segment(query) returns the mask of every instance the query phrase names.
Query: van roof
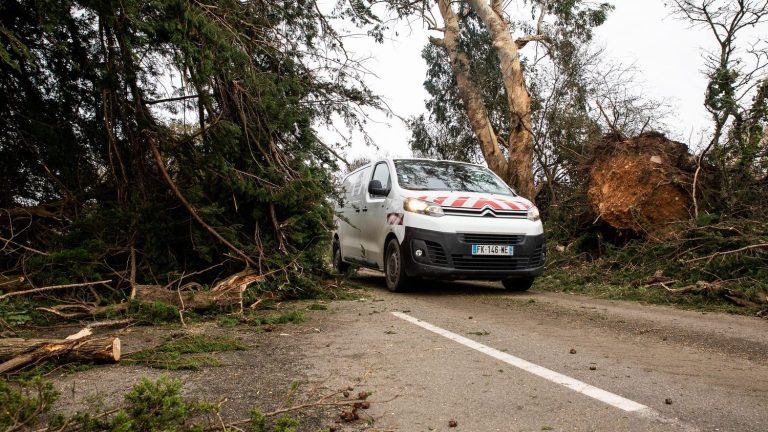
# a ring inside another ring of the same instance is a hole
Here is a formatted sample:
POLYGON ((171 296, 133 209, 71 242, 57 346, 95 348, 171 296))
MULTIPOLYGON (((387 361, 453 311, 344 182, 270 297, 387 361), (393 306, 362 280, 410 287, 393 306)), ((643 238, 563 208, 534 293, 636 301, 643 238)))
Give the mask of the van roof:
POLYGON ((483 165, 466 162, 450 160, 429 158, 418 158, 413 157, 409 158, 389 158, 379 159, 375 161, 366 164, 343 176, 343 180, 344 179, 377 163, 384 161, 396 161, 403 160, 410 161, 408 160, 421 161, 446 162, 470 165, 477 166, 481 166, 483 165))

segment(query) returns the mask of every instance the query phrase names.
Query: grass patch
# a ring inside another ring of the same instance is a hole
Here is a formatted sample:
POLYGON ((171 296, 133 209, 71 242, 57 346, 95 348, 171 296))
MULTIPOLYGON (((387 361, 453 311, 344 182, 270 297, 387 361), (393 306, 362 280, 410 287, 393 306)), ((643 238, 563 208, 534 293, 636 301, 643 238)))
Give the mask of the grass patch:
POLYGON ((221 366, 220 361, 213 356, 199 354, 232 351, 247 350, 248 346, 243 342, 233 338, 221 336, 192 335, 174 339, 168 339, 158 346, 131 354, 124 359, 123 364, 140 364, 154 368, 169 370, 198 370, 204 367, 216 367, 221 366))
POLYGON ((229 315, 223 315, 218 318, 217 323, 219 327, 229 328, 237 326, 240 322, 240 320, 236 317, 229 315))
POLYGON ((306 308, 309 310, 315 311, 322 310, 327 310, 328 308, 328 306, 324 304, 316 303, 312 303, 306 308))
POLYGON ((255 326, 268 325, 272 325, 293 323, 294 324, 305 322, 305 316, 303 312, 299 311, 288 311, 290 312, 278 313, 274 313, 263 316, 256 316, 252 315, 248 317, 248 323, 255 326))

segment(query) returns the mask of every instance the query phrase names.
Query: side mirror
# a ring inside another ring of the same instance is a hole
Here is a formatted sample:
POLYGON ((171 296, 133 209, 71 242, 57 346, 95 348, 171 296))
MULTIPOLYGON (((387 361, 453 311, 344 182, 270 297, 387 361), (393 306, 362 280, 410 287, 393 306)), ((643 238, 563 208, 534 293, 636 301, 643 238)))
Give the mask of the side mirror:
POLYGON ((389 193, 389 189, 384 188, 379 180, 372 180, 369 184, 368 189, 369 194, 377 196, 387 196, 389 193))

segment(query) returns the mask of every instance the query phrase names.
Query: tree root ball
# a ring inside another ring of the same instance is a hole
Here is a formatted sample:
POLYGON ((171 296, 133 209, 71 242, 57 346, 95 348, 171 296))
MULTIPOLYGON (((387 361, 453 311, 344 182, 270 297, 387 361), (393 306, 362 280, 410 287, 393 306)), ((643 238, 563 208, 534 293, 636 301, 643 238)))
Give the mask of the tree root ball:
POLYGON ((691 190, 696 164, 686 145, 668 139, 660 133, 649 132, 630 139, 622 139, 615 136, 607 136, 594 147, 594 155, 590 165, 589 201, 598 218, 615 228, 640 232, 662 232, 669 223, 690 218, 692 205, 691 190))

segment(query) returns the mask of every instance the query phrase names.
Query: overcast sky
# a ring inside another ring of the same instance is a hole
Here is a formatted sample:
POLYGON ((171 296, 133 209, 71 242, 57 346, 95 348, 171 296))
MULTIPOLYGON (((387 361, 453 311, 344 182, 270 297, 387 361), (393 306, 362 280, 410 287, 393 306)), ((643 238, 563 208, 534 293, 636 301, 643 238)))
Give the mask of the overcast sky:
MULTIPOLYGON (((664 6, 664 0, 608 0, 615 6, 606 23, 596 30, 596 43, 606 48, 608 56, 627 65, 633 64, 640 72, 638 76, 645 92, 655 99, 666 99, 676 116, 669 122, 674 138, 686 142, 696 141, 701 130, 707 127, 707 119, 702 105, 706 82, 702 72, 702 49, 713 47, 714 38, 702 29, 691 29, 687 24, 669 16, 670 10, 664 6)), ((427 68, 420 54, 430 34, 437 35, 424 29, 417 21, 409 27, 403 22, 387 34, 391 39, 379 45, 366 38, 346 40, 347 49, 362 57, 371 56, 366 66, 377 75, 370 76, 367 81, 372 90, 382 96, 394 113, 405 118, 425 112, 424 104, 427 94, 422 85, 427 68)), ((395 117, 386 118, 383 114, 374 114, 366 130, 379 146, 378 150, 365 145, 359 136, 351 147, 343 151, 347 158, 364 157, 372 159, 387 156, 411 156, 408 145, 409 133, 402 121, 395 117)))

